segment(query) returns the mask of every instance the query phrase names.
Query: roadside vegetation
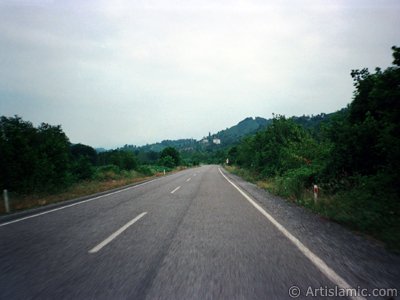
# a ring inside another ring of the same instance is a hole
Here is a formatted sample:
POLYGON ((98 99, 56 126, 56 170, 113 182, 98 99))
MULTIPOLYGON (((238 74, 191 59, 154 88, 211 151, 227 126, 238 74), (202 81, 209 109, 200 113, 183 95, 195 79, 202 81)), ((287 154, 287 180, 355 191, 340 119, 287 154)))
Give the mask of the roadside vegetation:
POLYGON ((383 71, 378 68, 371 74, 367 69, 351 71, 355 88, 354 99, 347 109, 341 111, 325 122, 320 123, 318 128, 307 128, 298 124, 293 120, 279 115, 275 116, 270 126, 254 135, 246 137, 240 144, 231 148, 228 153, 229 160, 234 166, 227 169, 261 186, 275 194, 280 195, 355 230, 372 236, 384 242, 389 247, 400 251, 400 91, 400 48, 393 47, 394 62, 392 66, 383 71), (314 202, 312 188, 315 183, 319 186, 321 193, 317 202, 314 202))
MULTIPOLYGON (((171 172, 183 167, 179 152, 170 146, 166 148, 155 156, 153 155, 152 160, 141 161, 135 153, 119 149, 98 153, 92 147, 81 144, 71 144, 68 138, 59 126, 54 126, 44 123, 37 127, 17 116, 8 118, 3 116, 0 120, 0 183, 1 191, 8 189, 10 198, 10 206, 12 211, 34 207, 87 195, 123 186, 145 180, 152 177, 164 175, 164 171, 171 172)), ((0 213, 5 213, 5 208, 1 200, 0 213)))

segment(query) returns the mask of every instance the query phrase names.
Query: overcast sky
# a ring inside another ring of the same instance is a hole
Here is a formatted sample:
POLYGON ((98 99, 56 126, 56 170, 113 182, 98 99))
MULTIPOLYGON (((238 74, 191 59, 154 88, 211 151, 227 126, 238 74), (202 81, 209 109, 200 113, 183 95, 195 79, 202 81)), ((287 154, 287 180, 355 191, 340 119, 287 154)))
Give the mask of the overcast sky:
POLYGON ((384 67, 391 65, 391 46, 400 44, 400 1, 361 0, 357 1, 298 1, 174 0, 162 1, 142 0, 84 1, 0 0, 0 115, 12 116, 16 114, 37 125, 43 122, 61 126, 72 142, 107 148, 130 144, 140 145, 168 139, 187 138, 199 139, 203 136, 229 127, 250 116, 271 117, 273 112, 288 116, 332 112, 344 107, 352 100, 353 84, 350 75, 350 69, 384 67))

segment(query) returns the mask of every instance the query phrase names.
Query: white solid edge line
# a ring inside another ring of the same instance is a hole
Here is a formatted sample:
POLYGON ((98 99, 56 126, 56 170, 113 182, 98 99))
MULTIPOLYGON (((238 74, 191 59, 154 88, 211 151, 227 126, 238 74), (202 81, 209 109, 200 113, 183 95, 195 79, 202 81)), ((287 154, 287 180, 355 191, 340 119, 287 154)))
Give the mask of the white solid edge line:
MULTIPOLYGON (((310 250, 279 223, 268 213, 258 204, 244 192, 234 183, 224 175, 220 168, 218 168, 222 176, 234 187, 243 195, 243 197, 247 200, 260 212, 282 233, 312 262, 328 279, 341 288, 347 290, 357 290, 353 288, 341 277, 332 269, 320 258, 316 255, 310 250)), ((355 300, 366 300, 366 298, 359 296, 351 296, 348 298, 355 300)))
POLYGON ((124 231, 140 219, 145 215, 148 213, 146 212, 144 212, 142 213, 127 223, 99 244, 87 252, 91 253, 95 253, 99 251, 105 246, 109 243, 124 231))
POLYGON ((171 192, 172 195, 174 193, 181 188, 181 186, 179 186, 176 188, 172 191, 171 192))
POLYGON ((78 205, 105 197, 119 193, 123 192, 124 191, 142 186, 157 180, 162 179, 160 178, 156 178, 151 180, 126 188, 113 192, 102 195, 84 200, 71 204, 60 207, 32 215, 18 219, 7 222, 0 224, 0 227, 19 222, 28 219, 33 218, 53 212, 78 205))

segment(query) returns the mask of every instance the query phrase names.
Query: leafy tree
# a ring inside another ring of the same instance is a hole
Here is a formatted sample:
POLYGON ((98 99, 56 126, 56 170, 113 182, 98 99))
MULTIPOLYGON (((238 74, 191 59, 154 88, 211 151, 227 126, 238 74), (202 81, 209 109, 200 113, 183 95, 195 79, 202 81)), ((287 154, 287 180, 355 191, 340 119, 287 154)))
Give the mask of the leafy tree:
POLYGON ((227 154, 229 161, 230 164, 234 164, 238 162, 238 147, 236 146, 234 146, 229 149, 227 154))
POLYGON ((156 164, 160 157, 160 153, 159 152, 151 151, 153 150, 147 151, 147 150, 145 151, 141 149, 141 150, 138 151, 137 156, 138 160, 142 163, 145 164, 156 164))
POLYGON ((290 169, 294 169, 301 166, 311 164, 316 155, 315 151, 318 147, 316 142, 305 130, 298 125, 282 116, 278 116, 272 120, 272 124, 263 131, 259 132, 255 135, 244 139, 237 149, 232 148, 230 153, 235 155, 238 163, 254 170, 266 176, 271 176, 280 175, 290 169))
POLYGON ((80 144, 71 145, 70 149, 72 157, 71 170, 74 176, 79 180, 83 180, 92 178, 94 174, 94 167, 97 162, 97 152, 91 147, 86 145, 80 144))
POLYGON ((79 157, 73 160, 71 164, 71 171, 73 175, 78 181, 81 180, 91 179, 95 173, 95 169, 93 164, 91 163, 89 159, 83 156, 79 156, 79 157))
POLYGON ((74 159, 78 159, 82 157, 87 158, 92 165, 95 165, 97 162, 97 153, 95 149, 87 145, 85 145, 78 143, 80 144, 75 144, 70 146, 71 153, 74 159))
POLYGON ((393 177, 398 177, 398 171, 400 167, 400 73, 399 63, 400 48, 393 46, 394 66, 388 68, 384 71, 378 68, 372 74, 366 69, 351 71, 355 86, 354 99, 350 105, 348 116, 331 125, 330 137, 334 144, 334 148, 332 153, 334 158, 331 162, 329 168, 336 172, 337 176, 358 174, 363 175, 373 175, 379 172, 384 172, 393 177))
POLYGON ((17 116, 9 118, 2 116, 0 120, 0 169, 1 167, 0 177, 2 188, 6 188, 12 190, 26 190, 32 187, 33 183, 33 178, 36 167, 37 152, 35 148, 37 139, 36 134, 36 130, 30 122, 26 122, 17 116))
POLYGON ((4 116, 0 118, 0 167, 2 171, 0 177, 0 181, 1 187, 20 192, 43 191, 55 189, 66 185, 70 183, 70 178, 69 165, 70 161, 69 152, 69 140, 62 130, 60 126, 53 126, 43 123, 37 128, 33 127, 32 123, 24 121, 18 116, 8 118, 4 116))
POLYGON ((169 168, 174 168, 176 165, 174 158, 169 155, 167 155, 160 158, 159 163, 160 165, 169 168))
POLYGON ((164 149, 163 149, 160 155, 160 162, 170 161, 170 158, 173 160, 172 161, 173 167, 177 166, 180 164, 181 160, 179 152, 173 147, 168 147, 164 149), (169 158, 165 159, 167 157, 171 157, 169 158))
POLYGON ((38 161, 39 165, 37 169, 37 174, 35 174, 35 178, 43 177, 36 184, 42 184, 43 182, 47 182, 47 186, 56 188, 62 186, 66 186, 70 183, 69 170, 70 158, 69 154, 70 148, 70 143, 68 138, 61 128, 61 126, 54 126, 44 123, 42 123, 37 130, 37 135, 38 143, 37 141, 38 161))

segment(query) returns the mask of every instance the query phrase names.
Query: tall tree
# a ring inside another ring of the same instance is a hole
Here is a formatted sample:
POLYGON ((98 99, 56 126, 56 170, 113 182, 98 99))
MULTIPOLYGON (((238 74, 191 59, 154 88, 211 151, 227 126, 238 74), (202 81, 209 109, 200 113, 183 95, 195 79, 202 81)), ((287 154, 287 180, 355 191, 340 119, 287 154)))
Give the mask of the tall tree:
POLYGON ((164 149, 163 149, 160 155, 160 159, 162 160, 169 156, 170 157, 172 158, 173 166, 177 166, 180 164, 181 160, 179 152, 173 147, 168 147, 164 149))
POLYGON ((60 126, 53 126, 43 123, 37 128, 33 127, 32 123, 24 121, 18 116, 8 118, 3 116, 0 120, 0 166, 1 170, 0 181, 2 188, 6 188, 11 190, 24 192, 50 190, 68 184, 69 176, 69 166, 70 160, 69 153, 69 140, 62 130, 60 126))
POLYGON ((335 148, 333 152, 334 159, 331 164, 334 170, 350 174, 373 175, 380 172, 396 173, 400 168, 400 68, 399 64, 400 48, 393 46, 394 65, 383 71, 377 67, 374 74, 365 69, 351 71, 355 86, 354 99, 350 105, 348 118, 343 119, 331 128, 331 137, 335 148))

